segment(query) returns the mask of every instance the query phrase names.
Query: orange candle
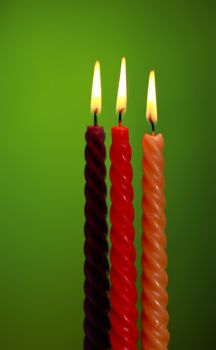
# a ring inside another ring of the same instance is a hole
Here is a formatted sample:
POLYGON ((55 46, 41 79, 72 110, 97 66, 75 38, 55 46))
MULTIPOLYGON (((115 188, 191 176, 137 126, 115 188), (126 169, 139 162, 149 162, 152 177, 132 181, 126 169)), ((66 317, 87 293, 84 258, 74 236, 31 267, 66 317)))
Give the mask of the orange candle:
POLYGON ((157 120, 156 92, 155 87, 155 73, 151 70, 149 80, 147 104, 147 120, 151 123, 152 129, 152 135, 145 134, 142 142, 144 156, 142 164, 144 174, 142 184, 144 193, 142 203, 143 212, 142 225, 143 230, 142 241, 142 337, 142 350, 167 350, 169 341, 169 333, 167 328, 169 317, 166 307, 168 302, 168 295, 166 289, 168 281, 166 270, 167 263, 165 225, 166 225, 165 208, 164 183, 164 160, 163 156, 164 140, 162 134, 155 135, 155 124, 157 120))

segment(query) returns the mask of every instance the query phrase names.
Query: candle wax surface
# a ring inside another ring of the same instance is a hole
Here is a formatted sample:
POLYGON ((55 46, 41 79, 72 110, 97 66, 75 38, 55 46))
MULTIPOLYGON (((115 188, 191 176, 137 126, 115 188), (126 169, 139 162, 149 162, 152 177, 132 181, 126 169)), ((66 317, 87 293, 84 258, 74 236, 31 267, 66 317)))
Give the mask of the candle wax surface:
POLYGON ((84 230, 85 236, 84 248, 85 258, 84 271, 85 275, 84 290, 85 294, 84 309, 85 314, 84 327, 85 336, 84 339, 84 350, 95 349, 101 349, 106 350, 110 349, 109 334, 110 325, 109 316, 109 280, 108 243, 107 238, 108 230, 106 218, 107 214, 107 209, 106 198, 107 190, 105 181, 106 171, 105 163, 106 153, 104 128, 97 126, 88 126, 85 136, 86 140, 85 157, 86 161, 85 172, 85 196, 86 200, 85 207, 85 218, 86 218, 84 230))
POLYGON ((135 234, 133 224, 134 217, 132 180, 133 174, 131 163, 130 164, 132 153, 129 141, 129 133, 127 127, 118 126, 112 128, 112 144, 110 150, 111 167, 110 172, 111 186, 110 195, 112 204, 110 209, 111 229, 110 233, 111 243, 110 259, 111 263, 110 279, 111 283, 110 298, 111 307, 110 318, 111 323, 110 340, 112 350, 136 350, 137 346, 138 332, 136 323, 137 319, 136 300, 137 302, 136 279, 136 274, 135 263, 136 253, 134 245, 134 240, 135 234))
POLYGON ((142 184, 144 193, 142 203, 143 212, 142 225, 143 230, 142 241, 142 333, 142 348, 146 350, 167 350, 169 339, 169 335, 167 327, 169 316, 166 308, 168 300, 168 295, 166 290, 168 279, 166 271, 167 262, 165 226, 166 226, 164 186, 164 163, 163 152, 164 142, 162 134, 154 135, 145 134, 143 138, 143 151, 144 155, 142 164, 144 174, 142 184))

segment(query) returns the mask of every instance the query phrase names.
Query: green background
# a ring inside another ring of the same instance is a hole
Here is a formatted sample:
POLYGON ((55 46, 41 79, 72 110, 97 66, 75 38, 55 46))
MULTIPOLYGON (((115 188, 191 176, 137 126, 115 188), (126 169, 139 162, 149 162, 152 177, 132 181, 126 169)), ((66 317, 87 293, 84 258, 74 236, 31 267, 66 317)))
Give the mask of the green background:
POLYGON ((101 60, 103 97, 103 108, 99 123, 105 127, 107 134, 107 150, 110 145, 110 129, 117 121, 115 114, 115 105, 121 57, 125 54, 127 61, 128 98, 128 110, 124 118, 124 124, 130 128, 130 138, 133 151, 135 221, 138 277, 137 285, 140 296, 141 250, 141 140, 144 132, 149 132, 150 128, 145 119, 147 84, 149 71, 153 66, 156 71, 159 119, 157 130, 163 132, 166 144, 165 148, 167 217, 170 331, 171 337, 170 350, 215 350, 216 305, 215 300, 216 275, 215 188, 216 171, 215 156, 216 147, 215 130, 216 124, 215 109, 216 47, 215 42, 216 26, 215 2, 210 0, 202 1, 90 1, 2 1, 0 5, 0 346, 2 350, 53 350, 82 349, 83 335, 83 283, 84 165, 84 134, 87 125, 93 122, 89 111, 93 66, 96 59, 101 60))

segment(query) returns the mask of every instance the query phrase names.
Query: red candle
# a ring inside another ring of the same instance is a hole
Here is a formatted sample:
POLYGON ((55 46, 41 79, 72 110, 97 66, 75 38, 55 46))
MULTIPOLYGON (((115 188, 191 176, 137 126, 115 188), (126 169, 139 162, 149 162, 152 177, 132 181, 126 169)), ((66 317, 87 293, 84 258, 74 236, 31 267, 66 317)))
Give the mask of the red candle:
POLYGON ((126 109, 126 67, 125 60, 123 57, 122 62, 116 110, 119 114, 119 125, 112 128, 112 143, 110 151, 111 165, 110 173, 111 185, 111 190, 110 194, 112 203, 110 213, 111 225, 111 253, 110 251, 111 267, 110 278, 111 282, 110 299, 111 307, 110 320, 111 324, 110 341, 112 350, 133 350, 137 349, 138 330, 136 325, 137 315, 136 305, 137 297, 137 293, 135 285, 136 279, 135 259, 136 255, 134 244, 134 234, 133 219, 134 221, 133 197, 132 178, 133 174, 130 162, 132 153, 129 141, 129 137, 128 128, 122 126, 121 119, 123 113, 126 109))
POLYGON ((105 140, 105 134, 103 128, 97 125, 97 114, 100 113, 101 107, 100 67, 98 61, 95 66, 92 94, 92 100, 91 109, 94 116, 94 126, 88 126, 85 136, 86 140, 85 157, 86 161, 85 172, 86 185, 85 183, 85 195, 86 199, 85 208, 85 242, 84 246, 85 260, 84 270, 85 274, 84 293, 85 291, 84 313, 85 311, 84 330, 85 334, 84 341, 84 350, 98 349, 105 350, 110 349, 109 332, 110 327, 109 316, 109 280, 108 276, 109 268, 108 258, 107 225, 106 217, 107 213, 106 196, 106 189, 105 178, 106 174, 105 159, 106 155, 105 140))
POLYGON ((169 341, 169 335, 167 327, 169 316, 166 308, 168 300, 168 296, 166 290, 168 279, 166 271, 167 262, 165 226, 166 225, 165 210, 164 181, 164 163, 163 152, 164 142, 162 134, 155 135, 154 130, 154 125, 157 120, 156 93, 155 90, 155 78, 154 71, 151 71, 149 81, 147 111, 147 118, 152 126, 152 135, 145 134, 143 138, 143 150, 144 154, 143 163, 143 170, 144 174, 142 183, 144 195, 142 203, 143 211, 142 228, 143 226, 142 247, 143 251, 142 260, 142 349, 147 350, 167 350, 169 341))

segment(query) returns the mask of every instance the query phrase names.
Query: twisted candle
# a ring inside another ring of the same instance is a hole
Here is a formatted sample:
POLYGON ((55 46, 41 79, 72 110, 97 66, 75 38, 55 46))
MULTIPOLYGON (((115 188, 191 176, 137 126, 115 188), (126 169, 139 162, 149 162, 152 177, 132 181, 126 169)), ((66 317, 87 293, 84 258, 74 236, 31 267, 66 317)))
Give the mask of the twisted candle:
POLYGON ((112 350, 133 350, 137 349, 136 344, 138 337, 138 332, 136 324, 137 316, 136 304, 137 294, 135 285, 136 279, 136 270, 134 264, 136 255, 134 245, 134 230, 133 225, 134 215, 134 211, 132 203, 133 198, 132 177, 132 168, 130 163, 132 151, 129 144, 128 129, 120 126, 112 128, 112 145, 110 151, 111 164, 110 177, 112 185, 110 194, 112 203, 110 213, 111 225, 111 250, 110 254, 111 264, 111 269, 110 276, 111 282, 110 299, 111 307, 110 320, 111 324, 110 339, 112 350))
POLYGON ((85 157, 86 161, 85 174, 86 183, 85 188, 86 203, 85 206, 85 215, 86 219, 85 226, 85 243, 84 247, 85 257, 85 263, 84 267, 85 277, 84 289, 85 293, 84 311, 85 311, 84 329, 85 333, 84 346, 84 350, 106 350, 110 348, 109 337, 109 331, 110 327, 109 320, 109 300, 108 296, 109 288, 109 281, 108 277, 109 267, 108 259, 107 226, 106 217, 107 213, 106 198, 106 187, 105 180, 106 172, 105 163, 106 151, 104 143, 105 137, 103 129, 97 126, 87 128, 85 137, 87 144, 85 150, 85 157))
POLYGON ((163 151, 164 143, 162 135, 151 136, 146 134, 143 138, 143 151, 144 149, 143 167, 144 175, 142 183, 144 194, 142 202, 144 216, 142 220, 143 231, 142 242, 143 255, 142 256, 142 267, 143 271, 142 278, 142 285, 143 289, 142 298, 142 349, 147 350, 166 350, 169 342, 169 334, 167 328, 169 316, 166 308, 168 300, 168 296, 166 290, 168 279, 166 271, 167 260, 166 251, 166 238, 165 231, 166 220, 164 212, 165 208, 164 185, 164 168, 163 151))

